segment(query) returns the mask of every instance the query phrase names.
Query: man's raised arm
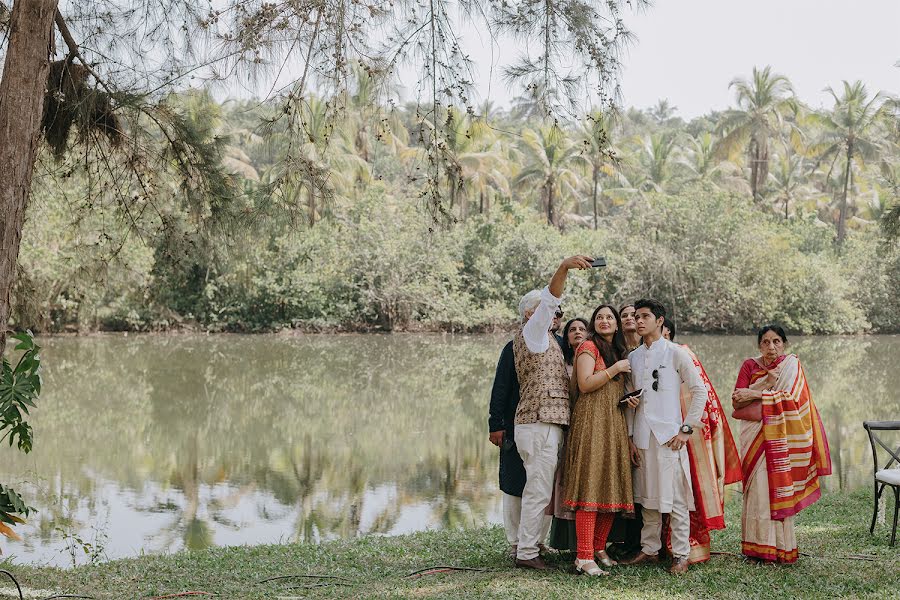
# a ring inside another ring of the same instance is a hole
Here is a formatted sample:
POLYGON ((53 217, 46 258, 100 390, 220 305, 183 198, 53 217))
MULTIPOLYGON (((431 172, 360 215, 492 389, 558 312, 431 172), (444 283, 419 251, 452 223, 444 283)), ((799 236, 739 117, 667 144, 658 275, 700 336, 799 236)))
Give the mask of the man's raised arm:
POLYGON ((542 290, 540 303, 528 320, 523 329, 523 335, 528 349, 533 353, 541 353, 547 349, 549 341, 548 333, 555 312, 559 305, 565 288, 565 283, 569 269, 590 269, 592 260, 589 256, 577 255, 563 260, 551 279, 549 285, 542 290))

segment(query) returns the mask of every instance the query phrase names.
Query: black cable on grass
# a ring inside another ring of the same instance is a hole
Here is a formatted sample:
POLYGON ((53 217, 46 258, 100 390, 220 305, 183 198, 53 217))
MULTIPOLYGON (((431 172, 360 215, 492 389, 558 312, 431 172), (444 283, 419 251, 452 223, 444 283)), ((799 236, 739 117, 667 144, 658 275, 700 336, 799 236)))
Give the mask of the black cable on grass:
POLYGON ((283 575, 270 577, 257 581, 257 584, 259 584, 279 580, 297 578, 329 579, 348 581, 350 581, 349 579, 341 576, 325 575, 299 574, 295 574, 293 575, 283 575))
POLYGON ((299 585, 289 586, 283 589, 293 590, 291 589, 307 589, 325 587, 331 587, 338 586, 351 587, 356 584, 337 582, 321 582, 319 583, 299 585))
POLYGON ((49 596, 41 600, 52 600, 65 598, 82 599, 94 600, 96 598, 92 596, 83 595, 69 594, 58 594, 56 595, 49 596))
POLYGON ((14 583, 18 591, 19 596, 20 600, 24 600, 23 594, 20 586, 18 582, 12 573, 6 570, 0 569, 0 573, 7 575, 14 583))
POLYGON ((215 593, 203 591, 183 591, 159 596, 155 596, 149 597, 149 600, 160 600, 183 597, 194 596, 208 596, 212 597, 217 595, 215 593))
POLYGON ((453 566, 434 566, 432 567, 428 567, 412 572, 405 576, 405 578, 410 578, 416 576, 420 576, 439 572, 458 571, 485 572, 488 569, 480 568, 461 567, 453 566))

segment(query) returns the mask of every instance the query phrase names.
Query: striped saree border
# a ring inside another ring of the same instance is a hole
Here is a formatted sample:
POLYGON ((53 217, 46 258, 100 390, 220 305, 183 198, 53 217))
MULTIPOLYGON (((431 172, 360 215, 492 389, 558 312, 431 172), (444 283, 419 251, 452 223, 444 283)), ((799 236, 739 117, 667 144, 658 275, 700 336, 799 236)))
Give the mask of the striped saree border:
POLYGON ((797 547, 791 550, 781 550, 771 546, 742 541, 742 554, 754 558, 771 562, 790 564, 796 562, 799 557, 799 551, 797 547))

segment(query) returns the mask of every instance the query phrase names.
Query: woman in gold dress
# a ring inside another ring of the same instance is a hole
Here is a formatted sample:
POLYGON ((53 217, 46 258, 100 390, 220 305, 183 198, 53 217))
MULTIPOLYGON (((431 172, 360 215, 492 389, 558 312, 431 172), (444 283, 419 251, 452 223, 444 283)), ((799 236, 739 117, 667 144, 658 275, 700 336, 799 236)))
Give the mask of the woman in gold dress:
POLYGON ((630 363, 625 357, 625 347, 620 320, 615 308, 609 305, 602 305, 594 311, 588 337, 577 350, 574 376, 580 392, 572 411, 564 471, 564 503, 576 511, 577 555, 575 563, 577 572, 592 575, 608 575, 595 563, 595 558, 606 567, 616 565, 605 553, 606 540, 617 512, 633 512, 632 467, 630 460, 628 436, 624 413, 619 403, 625 391, 625 377, 630 371, 630 363))

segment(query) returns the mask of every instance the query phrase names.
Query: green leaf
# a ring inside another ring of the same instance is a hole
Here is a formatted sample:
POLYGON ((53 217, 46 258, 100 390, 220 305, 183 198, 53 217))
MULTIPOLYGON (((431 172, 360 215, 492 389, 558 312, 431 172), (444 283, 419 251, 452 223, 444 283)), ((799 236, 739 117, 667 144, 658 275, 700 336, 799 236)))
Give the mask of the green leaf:
POLYGON ((30 350, 34 348, 34 342, 33 338, 30 334, 30 332, 22 332, 9 336, 13 339, 19 340, 20 343, 16 345, 15 350, 30 350))

